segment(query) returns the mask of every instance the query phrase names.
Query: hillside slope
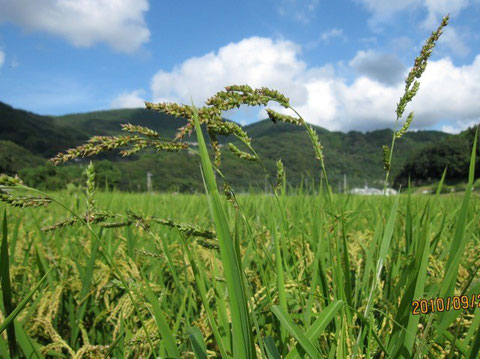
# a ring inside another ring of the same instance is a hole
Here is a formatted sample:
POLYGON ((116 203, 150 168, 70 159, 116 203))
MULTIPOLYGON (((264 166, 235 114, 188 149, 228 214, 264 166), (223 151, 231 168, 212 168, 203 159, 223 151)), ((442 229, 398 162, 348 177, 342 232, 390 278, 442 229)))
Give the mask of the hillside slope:
POLYGON ((165 137, 173 137, 177 129, 186 124, 186 120, 176 118, 166 114, 139 108, 137 109, 124 109, 100 111, 76 114, 71 114, 62 116, 54 117, 53 120, 56 125, 66 127, 73 126, 78 130, 86 133, 90 136, 99 135, 113 135, 121 133, 121 124, 130 123, 134 125, 138 125, 148 127, 158 132, 165 137))
POLYGON ((45 116, 41 116, 27 111, 16 109, 6 104, 0 102, 0 140, 11 141, 25 148, 34 154, 46 157, 52 156, 70 146, 81 143, 87 139, 87 134, 82 131, 68 125, 60 127, 56 126, 52 118, 45 116))
MULTIPOLYGON (((178 128, 186 123, 186 119, 178 119, 168 115, 143 109, 128 109, 101 111, 53 117, 41 116, 26 111, 14 109, 6 104, 0 103, 0 140, 8 140, 30 151, 32 155, 48 158, 59 152, 83 143, 92 135, 115 135, 122 132, 120 124, 129 123, 150 127, 165 137, 172 138, 178 128)), ((347 133, 333 132, 314 126, 324 147, 326 165, 331 184, 336 189, 346 173, 349 186, 362 186, 366 184, 380 186, 384 177, 381 145, 391 143, 392 131, 388 129, 364 133, 353 131, 347 133)), ((304 178, 315 178, 318 184, 320 173, 319 162, 315 160, 312 147, 304 128, 282 123, 274 124, 268 119, 243 127, 252 139, 252 144, 263 159, 268 170, 274 175, 276 168, 276 161, 281 158, 284 163, 289 184, 297 187, 304 178)), ((106 182, 121 189, 135 190, 144 189, 146 172, 150 171, 153 175, 154 188, 161 190, 171 189, 194 190, 203 188, 195 158, 187 153, 165 153, 155 154, 146 152, 125 160, 113 155, 105 155, 100 158, 113 160, 114 170, 109 170, 109 175, 122 173, 118 178, 111 178, 106 182)), ((392 179, 400 172, 407 159, 423 148, 453 136, 441 132, 433 131, 408 132, 396 145, 392 169, 392 179)), ((251 186, 264 188, 265 176, 261 167, 257 164, 239 160, 223 147, 224 158, 223 169, 227 177, 237 188, 246 189, 251 186)), ((235 139, 220 137, 220 143, 224 144, 235 139)), ((28 171, 29 178, 35 178, 35 171, 28 171)), ((41 173, 55 173, 55 171, 43 169, 41 173)), ((41 181, 30 185, 43 185, 41 181)), ((195 137, 185 139, 195 142, 195 137)))

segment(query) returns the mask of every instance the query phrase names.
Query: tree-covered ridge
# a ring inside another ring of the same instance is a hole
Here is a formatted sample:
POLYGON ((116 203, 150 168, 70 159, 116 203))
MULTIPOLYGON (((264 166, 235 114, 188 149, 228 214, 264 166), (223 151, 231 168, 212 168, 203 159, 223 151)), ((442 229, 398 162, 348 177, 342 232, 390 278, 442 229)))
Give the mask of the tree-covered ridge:
MULTIPOLYGON (((57 153, 85 142, 91 135, 117 135, 122 132, 120 124, 127 123, 148 127, 168 138, 173 138, 178 128, 186 124, 186 120, 143 109, 128 109, 101 111, 54 117, 41 116, 0 103, 0 140, 9 140, 22 147, 12 148, 7 152, 15 152, 17 157, 29 157, 20 148, 26 149, 37 158, 37 162, 19 160, 15 170, 23 175, 29 184, 52 189, 63 187, 69 182, 80 183, 78 166, 82 161, 76 164, 54 168, 45 161, 57 153), (37 167, 39 158, 45 159, 41 167, 37 167), (48 179, 55 176, 59 177, 55 180, 48 179)), ((367 185, 381 187, 384 176, 381 147, 390 141, 393 133, 391 129, 378 130, 364 133, 356 131, 344 133, 313 126, 324 148, 325 161, 333 189, 343 188, 343 174, 346 173, 348 187, 367 185)), ((100 160, 110 159, 111 164, 104 163, 99 167, 101 182, 115 188, 134 191, 146 189, 146 171, 152 172, 154 190, 170 190, 191 191, 200 190, 202 186, 196 162, 191 160, 192 153, 184 151, 179 153, 145 153, 126 159, 114 153, 100 156, 100 160)), ((281 158, 285 166, 288 184, 296 187, 303 181, 311 184, 313 177, 318 184, 320 171, 307 135, 302 129, 294 125, 263 120, 243 127, 250 137, 259 154, 273 175, 276 170, 276 161, 281 158)), ((400 174, 407 160, 423 149, 448 139, 453 142, 465 143, 463 150, 468 157, 467 145, 464 138, 436 131, 409 132, 397 143, 393 161, 392 178, 400 174)), ((258 164, 242 161, 233 156, 226 147, 222 147, 224 172, 231 183, 239 189, 247 190, 251 186, 264 189, 265 177, 258 164)), ((227 139, 220 137, 220 144, 225 144, 227 139)), ((450 161, 447 155, 442 161, 450 161)))
POLYGON ((17 173, 24 168, 35 167, 46 161, 39 156, 34 155, 29 151, 23 147, 20 146, 11 141, 6 141, 0 140, 0 172, 9 175, 13 175, 17 173))
POLYGON ((52 156, 73 144, 81 143, 87 139, 87 134, 79 129, 72 127, 68 124, 61 126, 56 125, 51 117, 38 115, 27 111, 16 109, 6 104, 0 102, 0 140, 12 141, 18 145, 23 147, 35 155, 40 155, 44 157, 52 156))
MULTIPOLYGON (((468 172, 470 161, 470 157, 475 135, 476 127, 472 127, 455 136, 450 136, 439 141, 434 142, 423 148, 413 153, 408 159, 395 180, 395 185, 407 185, 409 176, 415 185, 421 185, 428 184, 440 178, 446 168, 445 183, 456 184, 465 181, 468 172)), ((480 176, 480 147, 477 145, 475 173, 475 177, 480 176)))

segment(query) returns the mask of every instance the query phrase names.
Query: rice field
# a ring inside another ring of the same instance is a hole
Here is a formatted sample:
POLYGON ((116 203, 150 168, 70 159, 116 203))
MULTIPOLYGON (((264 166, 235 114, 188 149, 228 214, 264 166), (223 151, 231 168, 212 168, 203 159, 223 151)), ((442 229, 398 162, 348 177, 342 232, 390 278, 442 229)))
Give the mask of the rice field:
MULTIPOLYGON (((335 213, 331 213, 327 196, 320 194, 279 195, 279 204, 273 196, 249 194, 237 196, 238 208, 224 204, 226 218, 239 248, 255 355, 260 358, 293 357, 353 357, 366 358, 389 357, 477 357, 480 297, 479 264, 479 200, 473 196, 468 203, 463 195, 375 197, 333 195, 335 213), (469 304, 442 312, 435 306, 433 313, 412 315, 414 300, 444 298, 463 295, 469 298, 469 304)), ((189 235, 177 228, 154 222, 148 218, 161 218, 214 231, 206 195, 95 193, 95 207, 99 210, 121 213, 133 212, 144 219, 125 227, 108 228, 92 223, 93 234, 83 225, 74 225, 47 232, 41 230, 69 214, 59 206, 25 209, 8 209, 8 236, 12 301, 17 304, 47 275, 41 285, 15 319, 15 331, 20 357, 104 358, 109 354, 112 358, 231 357, 237 336, 232 336, 230 301, 221 254, 211 239, 189 235)), ((86 207, 86 195, 59 192, 52 195, 74 212, 81 213, 86 207)), ((10 358, 5 330, 0 340, 0 357, 10 358)))
MULTIPOLYGON (((0 315, 0 358, 231 358, 235 359, 330 358, 478 358, 480 349, 479 200, 473 189, 478 137, 473 144, 469 177, 464 193, 441 195, 445 172, 434 195, 413 196, 407 188, 398 196, 365 197, 331 193, 321 144, 317 132, 290 106, 289 99, 275 90, 233 85, 216 94, 201 108, 186 105, 145 103, 148 108, 190 119, 173 141, 162 138, 157 132, 141 126, 123 125, 129 136, 94 137, 86 144, 57 155, 52 161, 57 164, 79 157, 86 157, 117 148, 125 157, 148 147, 170 151, 189 150, 197 157, 205 187, 205 194, 137 194, 97 191, 93 164, 87 167, 85 192, 44 193, 24 186, 19 178, 0 175, 0 200, 8 204, 2 212, 0 263, 1 288, 0 315), (276 180, 269 175, 246 133, 237 124, 223 121, 220 112, 244 105, 266 105, 270 100, 297 114, 297 118, 267 108, 269 118, 305 127, 321 166, 323 178, 317 189, 288 191, 282 161, 278 162, 276 180), (254 162, 267 173, 273 194, 236 194, 221 171, 221 154, 217 135, 234 135, 244 147, 240 149, 231 142, 228 148, 241 159, 254 162), (186 134, 196 132, 198 150, 181 141, 186 134), (208 152, 201 125, 205 126, 213 153, 208 152)), ((397 105, 397 123, 419 87, 418 79, 449 17, 445 17, 437 31, 428 39, 405 82, 405 92, 397 105)), ((383 146, 386 191, 395 143, 407 131, 414 117, 411 111, 401 128, 395 131, 390 146, 383 146)))

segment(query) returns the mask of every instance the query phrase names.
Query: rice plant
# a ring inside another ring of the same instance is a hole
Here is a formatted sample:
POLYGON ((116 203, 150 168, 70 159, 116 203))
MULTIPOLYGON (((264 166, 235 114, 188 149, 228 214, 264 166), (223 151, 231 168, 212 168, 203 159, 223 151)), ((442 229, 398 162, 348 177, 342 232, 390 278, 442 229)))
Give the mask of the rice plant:
MULTIPOLYGON (((0 176, 0 199, 10 207, 3 217, 0 271, 2 285, 0 307, 0 358, 216 358, 401 358, 478 357, 480 346, 480 304, 478 200, 472 193, 477 139, 472 150, 470 174, 464 196, 440 195, 443 178, 435 196, 421 197, 406 193, 396 197, 373 198, 334 194, 329 185, 323 149, 316 131, 292 107, 287 96, 267 88, 254 89, 247 85, 232 85, 208 99, 204 107, 166 103, 146 103, 146 108, 189 119, 173 140, 161 137, 157 132, 142 126, 124 125, 125 136, 94 137, 85 144, 57 155, 51 162, 59 164, 77 157, 88 157, 113 149, 127 156, 148 148, 158 151, 190 151, 196 155, 205 186, 205 194, 137 194, 96 191, 93 162, 85 170, 85 193, 79 196, 65 192, 45 193, 25 186, 18 177, 0 176), (279 159, 276 175, 268 171, 243 128, 222 118, 221 112, 242 106, 268 105, 271 101, 285 108, 285 114, 267 108, 267 113, 272 122, 286 122, 305 127, 321 167, 323 181, 318 194, 288 193, 285 185, 288 174, 279 159), (228 150, 265 172, 274 196, 236 194, 222 170, 222 154, 218 136, 229 136, 228 150), (191 148, 183 139, 195 132, 199 149, 191 148)), ((406 80, 405 92, 396 108, 397 123, 420 86, 418 81, 444 26, 448 24, 448 15, 427 41, 406 80)), ((387 186, 395 141, 407 131, 414 113, 409 114, 403 126, 395 132, 390 146, 383 147, 387 186)))

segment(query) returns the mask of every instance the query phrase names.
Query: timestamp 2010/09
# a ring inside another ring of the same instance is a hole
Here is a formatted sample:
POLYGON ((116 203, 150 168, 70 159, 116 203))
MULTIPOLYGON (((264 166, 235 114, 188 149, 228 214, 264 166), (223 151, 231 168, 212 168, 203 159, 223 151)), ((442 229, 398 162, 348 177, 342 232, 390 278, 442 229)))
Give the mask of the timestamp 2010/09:
POLYGON ((473 309, 477 307, 480 308, 480 294, 474 294, 469 296, 465 295, 448 297, 444 299, 445 298, 422 299, 413 301, 411 305, 412 307, 412 314, 416 315, 455 310, 467 309, 471 308, 473 309))

